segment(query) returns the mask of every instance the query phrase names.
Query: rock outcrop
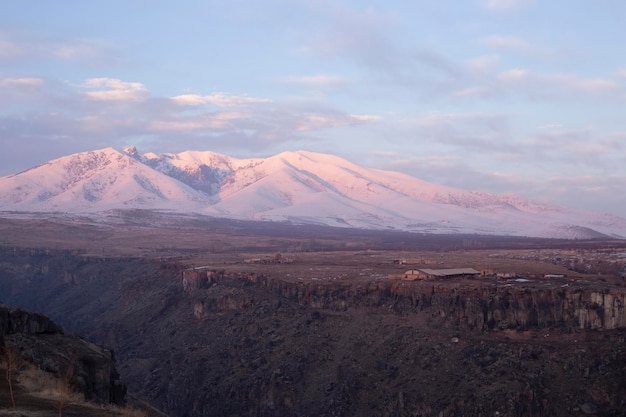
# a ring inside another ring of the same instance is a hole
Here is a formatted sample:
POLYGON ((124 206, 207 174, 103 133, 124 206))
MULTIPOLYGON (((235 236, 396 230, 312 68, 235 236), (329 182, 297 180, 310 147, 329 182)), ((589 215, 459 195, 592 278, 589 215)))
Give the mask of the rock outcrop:
POLYGON ((624 415, 626 389, 623 383, 626 370, 624 300, 624 286, 588 287, 497 282, 409 282, 397 280, 309 281, 242 272, 226 272, 208 269, 183 271, 186 311, 195 332, 184 358, 194 364, 192 370, 183 370, 181 356, 169 355, 171 370, 158 369, 169 382, 169 397, 188 399, 185 404, 162 404, 167 410, 184 410, 191 415, 328 416, 368 415, 377 416, 547 416, 624 415), (193 391, 188 386, 201 387, 193 391))
POLYGON ((126 387, 121 381, 114 365, 113 352, 105 348, 88 342, 77 336, 71 336, 64 333, 63 328, 44 315, 20 309, 0 305, 0 342, 8 348, 19 351, 22 359, 33 364, 43 370, 54 374, 60 378, 67 378, 69 383, 85 396, 85 400, 123 405, 125 400, 126 387))
MULTIPOLYGON (((591 290, 573 287, 565 288, 556 287, 542 288, 528 286, 482 285, 463 287, 447 282, 410 282, 398 280, 387 280, 371 281, 361 285, 336 283, 298 282, 252 274, 228 275, 221 271, 205 269, 184 271, 182 283, 186 293, 209 288, 212 284, 226 280, 240 280, 257 286, 278 296, 303 306, 336 311, 343 311, 355 307, 378 308, 384 307, 400 314, 419 314, 432 321, 440 321, 444 324, 465 326, 471 329, 483 330, 490 329, 509 329, 526 330, 532 328, 546 328, 555 326, 591 329, 615 329, 626 328, 626 289, 622 287, 603 290, 591 290)), ((206 308, 196 304, 194 314, 198 317, 206 308)), ((232 301, 224 300, 224 305, 233 305, 232 301)))

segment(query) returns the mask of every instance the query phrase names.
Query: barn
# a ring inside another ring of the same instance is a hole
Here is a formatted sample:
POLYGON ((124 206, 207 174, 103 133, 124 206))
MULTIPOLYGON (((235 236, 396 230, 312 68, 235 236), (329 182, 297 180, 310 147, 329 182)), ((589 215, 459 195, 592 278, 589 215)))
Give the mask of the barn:
POLYGON ((462 278, 473 277, 480 276, 481 272, 471 268, 460 268, 438 269, 429 269, 425 268, 423 269, 414 269, 408 270, 403 273, 396 276, 390 276, 390 278, 397 278, 407 280, 424 280, 439 279, 462 278))

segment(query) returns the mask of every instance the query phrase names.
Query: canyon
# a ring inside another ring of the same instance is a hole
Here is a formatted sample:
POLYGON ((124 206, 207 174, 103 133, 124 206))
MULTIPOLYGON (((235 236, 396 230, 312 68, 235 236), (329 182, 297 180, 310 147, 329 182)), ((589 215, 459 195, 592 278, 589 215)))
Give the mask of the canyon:
POLYGON ((195 221, 164 226, 126 224, 113 227, 21 221, 0 223, 7 241, 0 249, 0 302, 46 313, 60 324, 114 350, 117 368, 131 395, 139 397, 171 416, 588 416, 623 416, 626 408, 626 284, 621 276, 623 241, 566 241, 463 237, 441 237, 348 232, 332 229, 268 229, 225 223, 203 227, 195 221), (405 257, 426 261, 438 268, 474 267, 479 270, 516 272, 506 279, 491 273, 481 277, 412 281, 389 278, 415 266, 394 262, 405 257), (54 233, 54 248, 49 244, 48 231, 61 229, 72 233, 54 233), (569 255, 582 260, 570 269, 569 255), (589 266, 582 273, 578 264, 589 266))

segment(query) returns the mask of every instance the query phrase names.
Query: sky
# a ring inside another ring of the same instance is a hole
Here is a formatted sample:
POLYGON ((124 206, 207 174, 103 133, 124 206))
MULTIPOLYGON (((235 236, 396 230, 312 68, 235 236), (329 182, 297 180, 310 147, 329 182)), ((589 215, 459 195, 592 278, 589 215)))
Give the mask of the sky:
POLYGON ((428 181, 465 189, 495 193, 516 193, 526 198, 626 217, 626 27, 626 3, 622 0, 444 0, 433 1, 301 0, 189 0, 167 1, 130 0, 105 2, 28 0, 3 2, 0 23, 0 175, 9 175, 63 155, 108 147, 136 146, 140 152, 180 152, 186 150, 208 150, 240 158, 265 157, 285 151, 305 150, 335 154, 363 166, 403 172, 428 181))

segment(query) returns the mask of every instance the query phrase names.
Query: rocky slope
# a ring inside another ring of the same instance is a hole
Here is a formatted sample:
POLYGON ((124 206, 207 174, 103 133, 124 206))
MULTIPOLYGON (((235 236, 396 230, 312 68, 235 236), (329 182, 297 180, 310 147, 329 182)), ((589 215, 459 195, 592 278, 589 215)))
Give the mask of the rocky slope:
MULTIPOLYGON (((480 331, 494 328, 523 330, 555 327, 594 329, 626 329, 626 289, 599 290, 576 288, 549 288, 481 286, 464 287, 443 281, 408 282, 400 280, 373 281, 358 285, 350 284, 321 284, 314 282, 296 282, 251 274, 235 277, 225 275, 224 271, 208 270, 187 270, 183 273, 182 286, 189 294, 199 294, 224 280, 236 279, 248 282, 283 299, 311 308, 335 311, 345 311, 355 308, 386 308, 400 314, 426 315, 429 320, 480 331)), ((219 308, 243 309, 247 301, 224 298, 219 306, 200 304, 194 305, 194 316, 202 318, 219 308)))
POLYGON ((114 364, 113 354, 110 350, 90 343, 76 336, 65 335, 62 327, 52 321, 46 316, 21 309, 0 305, 0 343, 6 348, 19 352, 22 360, 31 363, 44 371, 53 373, 59 378, 68 378, 68 382, 84 395, 86 400, 99 402, 105 404, 111 403, 120 405, 124 404, 126 388, 120 379, 114 364))
POLYGON ((513 286, 474 283, 418 282, 372 279, 341 282, 332 280, 304 282, 263 272, 262 265, 252 265, 243 270, 228 268, 204 268, 185 272, 181 265, 163 260, 74 256, 70 253, 6 251, 1 258, 0 289, 4 299, 43 309, 71 327, 88 333, 90 337, 116 347, 121 372, 133 391, 173 416, 496 416, 624 416, 626 408, 626 351, 623 302, 626 289, 619 285, 600 284, 550 288, 521 284, 513 286))

